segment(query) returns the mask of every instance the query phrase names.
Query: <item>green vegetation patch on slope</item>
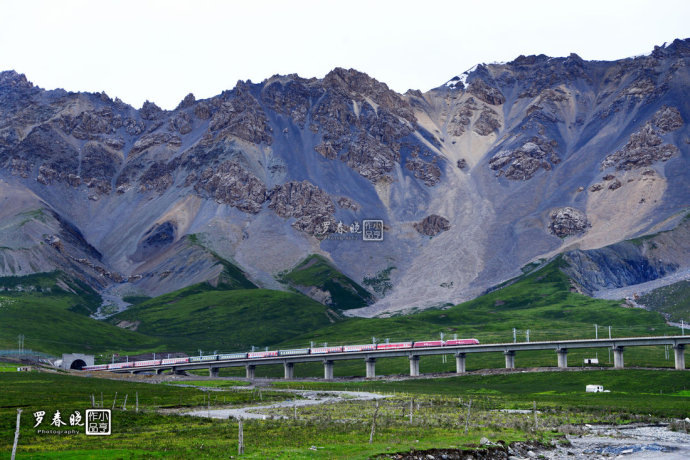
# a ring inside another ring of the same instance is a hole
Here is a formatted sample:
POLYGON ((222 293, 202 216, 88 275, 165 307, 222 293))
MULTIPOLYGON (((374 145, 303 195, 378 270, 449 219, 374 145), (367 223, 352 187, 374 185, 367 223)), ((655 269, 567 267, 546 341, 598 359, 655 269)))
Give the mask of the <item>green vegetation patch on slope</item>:
MULTIPOLYGON (((484 342, 513 342, 513 328, 518 329, 518 340, 524 341, 529 328, 531 341, 577 338, 595 338, 595 324, 602 326, 612 326, 613 337, 637 335, 658 335, 678 333, 675 329, 668 327, 660 314, 640 309, 623 308, 620 302, 591 298, 571 291, 570 280, 559 268, 564 263, 559 257, 541 269, 522 276, 519 280, 505 287, 470 301, 443 310, 429 310, 411 315, 386 318, 352 318, 296 338, 282 345, 303 345, 311 340, 332 344, 347 343, 370 343, 373 337, 394 341, 438 338, 442 332, 447 338, 457 334, 459 338, 475 337, 484 342)), ((599 333, 602 338, 605 331, 600 327, 599 333)))
POLYGON ((215 252, 211 250, 200 241, 199 235, 195 234, 191 234, 186 236, 187 241, 192 245, 197 246, 211 255, 223 269, 218 281, 216 289, 253 289, 258 287, 248 279, 244 271, 234 264, 221 256, 215 252))
POLYGON ((24 335, 24 348, 59 355, 63 353, 76 352, 91 353, 109 350, 113 351, 156 350, 160 348, 160 341, 102 322, 72 311, 79 297, 60 295, 51 296, 43 294, 25 293, 24 295, 11 297, 0 294, 0 349, 13 349, 17 347, 17 335, 24 335))
POLYGON ((0 277, 0 349, 13 349, 17 347, 17 336, 24 335, 24 349, 59 355, 68 352, 130 351, 147 349, 154 350, 161 346, 157 340, 95 320, 87 316, 96 310, 101 304, 101 297, 83 282, 71 278, 60 272, 53 272, 22 276, 0 277))
POLYGON ((323 292, 328 293, 323 303, 334 307, 338 309, 343 310, 363 307, 373 302, 373 297, 369 292, 353 280, 342 273, 329 261, 321 255, 312 254, 287 273, 280 275, 280 280, 305 293, 309 292, 310 288, 316 288, 323 292))
POLYGON ((673 284, 656 289, 640 297, 637 302, 655 311, 661 312, 669 314, 669 318, 673 321, 679 322, 683 320, 687 323, 690 318, 690 280, 684 280, 673 284))
POLYGON ((268 346, 284 341, 292 337, 324 326, 333 320, 326 307, 300 294, 261 289, 218 291, 204 283, 193 286, 143 302, 109 319, 112 324, 137 324, 136 331, 163 340, 171 348, 196 354, 199 349, 210 351, 217 350, 222 351, 245 350, 253 345, 268 346))
POLYGON ((78 279, 74 279, 59 271, 40 273, 22 276, 14 276, 0 277, 0 295, 10 298, 19 299, 29 294, 34 297, 63 298, 68 305, 68 309, 73 312, 88 315, 94 313, 102 303, 100 295, 86 284, 78 279))

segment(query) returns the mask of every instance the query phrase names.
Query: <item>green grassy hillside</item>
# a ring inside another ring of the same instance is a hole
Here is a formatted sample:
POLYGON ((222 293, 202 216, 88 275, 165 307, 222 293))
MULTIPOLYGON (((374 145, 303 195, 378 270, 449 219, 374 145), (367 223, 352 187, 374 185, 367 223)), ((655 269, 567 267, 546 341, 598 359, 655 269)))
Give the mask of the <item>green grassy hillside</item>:
POLYGON ((93 353, 103 351, 125 352, 146 349, 156 350, 160 345, 159 341, 134 332, 128 331, 86 316, 95 311, 101 303, 100 296, 78 280, 74 280, 59 272, 52 272, 19 277, 8 277, 0 278, 0 349, 17 349, 18 334, 24 335, 24 348, 58 355, 64 352, 82 352, 93 353))
POLYGON ((687 323, 690 319, 690 281, 686 280, 656 289, 642 296, 638 300, 639 303, 655 311, 663 312, 669 314, 672 321, 680 322, 682 319, 687 323))
MULTIPOLYGON (((30 292, 0 292, 0 347, 15 348, 18 333, 26 336, 26 348, 47 352, 80 351, 105 352, 183 351, 188 353, 245 350, 252 346, 278 348, 310 346, 310 342, 336 344, 370 343, 374 336, 378 341, 419 340, 443 337, 475 337, 484 342, 512 342, 515 327, 518 341, 525 341, 528 329, 531 341, 572 338, 595 338, 595 324, 599 325, 599 337, 606 337, 610 325, 613 336, 678 334, 678 329, 667 326, 661 313, 623 307, 620 302, 596 299, 572 292, 570 282, 560 269, 563 262, 557 259, 541 269, 524 275, 514 283, 468 302, 444 309, 430 310, 411 315, 386 318, 341 318, 337 313, 301 294, 259 289, 220 290, 204 283, 144 301, 104 322, 96 321, 74 311, 89 312, 94 308, 94 293, 60 291, 43 278, 33 281, 37 288, 30 292)), ((631 351, 625 361, 641 365, 671 365, 662 347, 631 351)), ((517 366, 555 365, 553 353, 521 353, 517 360, 517 366)), ((454 362, 437 357, 424 360, 422 372, 452 371, 454 362)), ((496 354, 468 359, 468 369, 502 365, 502 357, 496 354)), ((379 374, 407 372, 405 360, 382 360, 379 374)), ((336 367, 336 375, 356 375, 364 371, 361 363, 344 363, 336 367)), ((608 350, 573 351, 570 363, 582 362, 582 358, 597 353, 607 356, 608 350)), ((318 365, 299 365, 295 375, 319 375, 322 371, 318 365)), ((282 369, 266 369, 267 375, 281 375, 282 369)))
POLYGON ((196 246, 208 253, 216 260, 216 264, 222 266, 223 270, 218 280, 216 289, 252 289, 258 287, 248 279, 246 273, 236 265, 220 256, 220 255, 206 247, 199 239, 198 234, 186 235, 187 240, 191 244, 196 246))
POLYGON ((373 302, 373 297, 369 292, 353 280, 343 274, 323 256, 313 254, 309 256, 290 271, 280 276, 280 280, 305 293, 314 288, 327 293, 328 300, 323 303, 334 307, 343 310, 363 307, 373 302))
POLYGON ((322 327, 336 320, 338 316, 326 307, 300 294, 260 289, 221 291, 212 289, 209 285, 202 284, 190 287, 143 302, 111 318, 109 322, 113 324, 129 324, 139 332, 165 342, 172 349, 194 353, 199 349, 210 351, 217 350, 222 351, 245 350, 252 346, 271 346, 293 337, 322 327))
POLYGON ((595 324, 600 325, 599 336, 603 337, 609 332, 602 327, 612 326, 612 336, 651 335, 677 332, 666 325, 664 319, 659 313, 622 307, 621 302, 591 298, 571 291, 570 280, 558 269, 563 262, 558 258, 540 270, 525 275, 515 283, 470 301, 443 310, 429 310, 412 315, 387 318, 351 318, 291 340, 287 344, 303 344, 311 340, 335 344, 360 342, 369 343, 374 336, 381 340, 389 337, 390 341, 439 338, 442 332, 446 338, 456 334, 460 337, 475 337, 484 342, 512 342, 514 328, 518 329, 518 340, 524 341, 529 328, 531 341, 573 338, 595 338, 595 324))

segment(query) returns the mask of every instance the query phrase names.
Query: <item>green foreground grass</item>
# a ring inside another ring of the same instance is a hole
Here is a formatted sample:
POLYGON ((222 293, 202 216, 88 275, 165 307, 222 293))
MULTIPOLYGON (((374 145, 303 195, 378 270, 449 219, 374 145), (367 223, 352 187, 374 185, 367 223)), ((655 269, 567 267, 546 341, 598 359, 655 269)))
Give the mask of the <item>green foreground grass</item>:
MULTIPOLYGON (((376 391, 387 397, 378 402, 350 400, 334 404, 307 407, 278 409, 273 415, 282 415, 288 418, 244 421, 245 458, 369 458, 377 454, 427 449, 477 446, 481 436, 496 441, 536 440, 545 442, 577 430, 577 425, 585 423, 626 423, 631 421, 654 422, 671 417, 682 418, 690 413, 687 373, 674 371, 645 371, 626 370, 515 374, 489 376, 467 375, 442 379, 421 379, 391 382, 275 382, 277 388, 342 389, 376 391), (589 383, 597 383, 611 389, 612 393, 586 394, 583 386, 589 383), (538 414, 503 413, 501 409, 532 409, 536 401, 538 414), (371 425, 376 412, 377 426, 370 445, 371 425)), ((257 392, 253 390, 224 390, 210 392, 164 385, 32 372, 0 374, 3 397, 0 403, 0 455, 8 455, 12 444, 17 408, 24 409, 17 458, 229 458, 237 453, 237 421, 210 419, 161 413, 159 409, 222 407, 257 402, 257 392), (48 415, 41 428, 51 429, 49 418, 59 409, 65 420, 69 414, 91 408, 91 394, 99 402, 101 391, 107 408, 118 393, 111 436, 85 436, 82 432, 72 435, 40 434, 34 426, 33 412, 43 410, 48 415), (140 411, 135 413, 133 397, 138 393, 140 411), (125 394, 129 396, 127 410, 121 406, 125 394)), ((294 396, 263 390, 261 397, 265 401, 294 396)), ((206 387, 221 382, 210 380, 206 387)))

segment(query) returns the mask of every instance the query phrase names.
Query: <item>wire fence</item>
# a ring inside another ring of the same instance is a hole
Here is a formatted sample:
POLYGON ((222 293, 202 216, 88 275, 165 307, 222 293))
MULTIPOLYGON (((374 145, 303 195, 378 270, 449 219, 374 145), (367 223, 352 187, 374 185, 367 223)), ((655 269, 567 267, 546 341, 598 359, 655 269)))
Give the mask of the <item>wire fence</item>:
POLYGON ((28 349, 19 350, 15 349, 8 350, 0 350, 0 357, 9 358, 20 359, 43 360, 53 360, 58 358, 52 355, 46 353, 35 351, 28 349))

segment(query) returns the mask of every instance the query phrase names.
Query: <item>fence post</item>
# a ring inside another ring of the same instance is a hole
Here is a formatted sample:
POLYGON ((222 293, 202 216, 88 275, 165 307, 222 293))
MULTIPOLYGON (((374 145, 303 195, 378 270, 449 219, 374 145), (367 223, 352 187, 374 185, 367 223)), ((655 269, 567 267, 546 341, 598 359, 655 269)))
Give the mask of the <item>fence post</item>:
POLYGON ((240 455, 244 454, 244 449, 243 428, 243 422, 241 418, 238 418, 239 425, 238 428, 238 455, 240 455))
POLYGON ((376 425, 376 421, 379 410, 379 401, 380 400, 376 399, 376 409, 374 413, 370 435, 369 444, 372 444, 374 435, 375 433, 376 425))
POLYGON ((17 411, 16 429, 15 434, 13 446, 11 456, 11 460, 14 460, 15 458, 18 441, 20 430, 20 419, 22 411, 21 407, 17 411))

